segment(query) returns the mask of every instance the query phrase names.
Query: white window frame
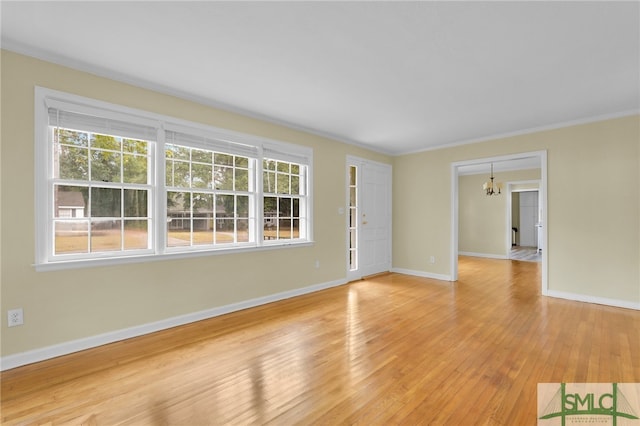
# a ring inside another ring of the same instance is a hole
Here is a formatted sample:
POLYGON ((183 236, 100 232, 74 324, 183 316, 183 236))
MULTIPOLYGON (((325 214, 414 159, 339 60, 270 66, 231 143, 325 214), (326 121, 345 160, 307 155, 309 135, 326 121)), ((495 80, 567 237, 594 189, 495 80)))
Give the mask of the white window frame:
POLYGON ((35 125, 34 151, 35 181, 34 193, 35 219, 35 270, 41 271, 159 260, 270 249, 292 246, 307 246, 313 244, 313 150, 308 147, 244 134, 197 123, 36 86, 34 119, 35 125), (150 248, 146 250, 89 253, 85 255, 54 255, 53 208, 53 149, 50 141, 48 108, 53 105, 61 109, 70 108, 77 112, 98 113, 103 117, 141 124, 157 129, 157 140, 151 144, 150 184, 152 188, 150 212, 151 224, 149 231, 150 248), (252 185, 255 189, 255 200, 251 202, 249 216, 254 218, 250 234, 255 240, 247 243, 177 247, 167 247, 167 188, 165 184, 165 136, 167 131, 182 132, 202 137, 204 142, 197 147, 220 152, 226 152, 246 149, 255 154, 255 165, 252 185), (306 170, 305 205, 301 207, 301 214, 305 214, 304 230, 300 229, 300 238, 281 240, 264 240, 263 227, 263 158, 274 159, 302 164, 306 170))

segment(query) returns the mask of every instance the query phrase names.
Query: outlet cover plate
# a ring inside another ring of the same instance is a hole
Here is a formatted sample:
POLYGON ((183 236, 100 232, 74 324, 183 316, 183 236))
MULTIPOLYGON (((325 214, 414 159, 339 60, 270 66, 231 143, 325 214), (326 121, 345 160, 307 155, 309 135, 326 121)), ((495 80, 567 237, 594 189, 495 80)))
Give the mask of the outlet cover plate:
POLYGON ((11 327, 21 325, 24 323, 23 316, 23 311, 22 307, 17 309, 13 309, 8 311, 8 326, 11 327))

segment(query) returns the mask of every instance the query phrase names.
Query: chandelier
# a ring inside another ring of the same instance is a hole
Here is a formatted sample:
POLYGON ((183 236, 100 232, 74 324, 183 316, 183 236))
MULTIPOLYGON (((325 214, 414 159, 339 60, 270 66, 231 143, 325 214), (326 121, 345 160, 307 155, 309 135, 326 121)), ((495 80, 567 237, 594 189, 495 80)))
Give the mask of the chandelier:
POLYGON ((501 192, 502 187, 502 183, 495 183, 494 180, 493 169, 493 165, 491 162, 491 171, 490 180, 484 183, 483 186, 483 190, 485 190, 487 196, 495 195, 499 195, 501 192))

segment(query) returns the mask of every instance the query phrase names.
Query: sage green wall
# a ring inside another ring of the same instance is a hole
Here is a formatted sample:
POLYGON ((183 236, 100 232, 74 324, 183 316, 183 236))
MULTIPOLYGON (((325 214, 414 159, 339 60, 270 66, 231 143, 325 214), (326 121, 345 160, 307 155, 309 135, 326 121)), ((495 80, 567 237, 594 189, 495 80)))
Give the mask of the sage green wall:
POLYGON ((396 157, 393 170, 393 264, 395 268, 435 274, 450 275, 451 225, 451 163, 461 161, 543 150, 547 150, 548 165, 548 290, 622 301, 638 305, 640 299, 640 115, 626 117, 544 131, 396 157), (429 256, 436 256, 436 263, 429 264, 429 256))
POLYGON ((2 356, 13 354, 74 340, 307 286, 345 279, 346 273, 345 246, 345 216, 338 214, 338 207, 345 207, 345 160, 347 154, 387 163, 393 162, 389 157, 335 141, 103 78, 2 50, 1 65, 1 116, 2 124, 1 187, 2 211, 1 260, 2 356), (314 246, 184 259, 48 272, 34 272, 34 89, 36 85, 126 106, 264 137, 312 147, 314 151, 314 229, 315 242, 314 246), (7 329, 6 310, 18 307, 24 308, 25 325, 7 329), (320 269, 315 268, 315 260, 320 260, 320 269))
POLYGON ((496 196, 488 197, 482 189, 483 183, 487 181, 488 174, 459 176, 459 229, 458 233, 459 243, 458 252, 465 252, 506 257, 508 254, 506 242, 511 233, 507 217, 507 183, 510 182, 540 179, 540 169, 513 171, 495 173, 496 181, 504 183, 503 194, 496 196))

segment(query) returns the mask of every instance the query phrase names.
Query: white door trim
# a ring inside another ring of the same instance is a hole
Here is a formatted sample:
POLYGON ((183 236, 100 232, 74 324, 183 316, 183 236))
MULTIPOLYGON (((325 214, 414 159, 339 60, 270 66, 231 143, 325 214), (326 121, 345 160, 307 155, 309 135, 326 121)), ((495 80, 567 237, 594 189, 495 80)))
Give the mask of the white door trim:
POLYGON ((540 195, 542 214, 543 231, 541 234, 543 251, 542 252, 542 264, 541 291, 542 295, 548 295, 548 217, 547 210, 548 206, 547 193, 547 150, 521 153, 454 162, 451 163, 451 220, 450 263, 451 267, 450 274, 452 281, 457 281, 458 277, 458 246, 459 208, 458 197, 459 191, 458 172, 460 167, 464 166, 519 159, 530 157, 539 157, 541 166, 540 195))

